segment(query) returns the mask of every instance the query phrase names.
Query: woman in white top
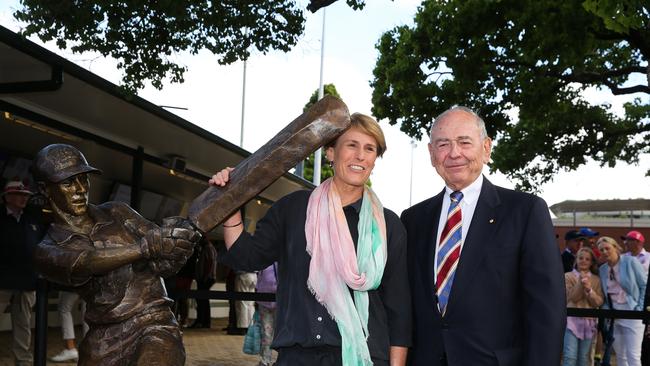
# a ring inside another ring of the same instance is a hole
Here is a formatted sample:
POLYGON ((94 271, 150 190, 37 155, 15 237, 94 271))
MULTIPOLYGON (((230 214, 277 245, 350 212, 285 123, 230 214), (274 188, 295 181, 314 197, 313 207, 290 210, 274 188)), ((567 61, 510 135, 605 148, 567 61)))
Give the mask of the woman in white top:
MULTIPOLYGON (((641 264, 636 257, 628 256, 621 256, 622 247, 612 237, 602 237, 596 242, 605 262, 599 269, 603 291, 607 299, 604 304, 603 308, 612 308, 618 310, 631 310, 642 311, 647 277, 641 264)), ((640 319, 615 319, 613 332, 614 340, 613 347, 616 354, 617 366, 640 366, 641 346, 643 338, 644 326, 640 319)))

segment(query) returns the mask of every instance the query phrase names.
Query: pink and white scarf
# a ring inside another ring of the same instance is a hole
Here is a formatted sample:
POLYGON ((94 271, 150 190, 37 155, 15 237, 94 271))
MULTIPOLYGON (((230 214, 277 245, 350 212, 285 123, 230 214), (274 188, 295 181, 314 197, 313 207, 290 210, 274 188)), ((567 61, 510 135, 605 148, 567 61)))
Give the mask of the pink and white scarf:
POLYGON ((318 301, 325 307, 336 322, 342 338, 342 352, 343 366, 365 366, 372 365, 366 340, 368 336, 368 309, 369 303, 367 291, 375 289, 380 285, 387 258, 386 226, 381 203, 372 190, 366 186, 364 190, 358 225, 359 234, 356 251, 336 186, 331 177, 314 190, 309 199, 305 229, 307 242, 306 250, 311 256, 310 269, 307 285, 318 301), (348 287, 354 290, 354 301, 350 295, 348 287))

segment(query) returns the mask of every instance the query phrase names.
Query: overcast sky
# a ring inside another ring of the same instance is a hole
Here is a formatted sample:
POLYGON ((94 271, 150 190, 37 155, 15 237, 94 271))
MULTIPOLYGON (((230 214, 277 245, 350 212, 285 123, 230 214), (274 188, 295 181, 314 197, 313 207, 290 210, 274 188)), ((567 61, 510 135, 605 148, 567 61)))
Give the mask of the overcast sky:
MULTIPOLYGON (((315 14, 308 13, 306 31, 299 44, 290 53, 272 52, 266 55, 254 53, 247 65, 246 101, 243 148, 253 152, 300 114, 311 93, 318 87, 322 22, 322 10, 315 14)), ((373 47, 383 32, 401 24, 411 24, 419 1, 411 0, 371 0, 363 11, 353 11, 341 0, 327 8, 326 19, 324 83, 334 83, 350 111, 370 114, 372 69, 379 53, 373 47)), ((188 111, 169 110, 237 145, 240 140, 242 77, 242 62, 222 67, 208 51, 195 56, 178 56, 178 60, 188 66, 184 84, 167 85, 161 92, 150 87, 140 92, 141 96, 155 104, 183 107, 188 111)), ((410 139, 395 126, 389 126, 386 121, 380 121, 387 138, 388 149, 383 159, 379 160, 371 177, 374 189, 386 207, 398 213, 409 206, 411 188, 413 205, 439 192, 444 184, 431 167, 425 141, 418 141, 413 149, 410 139), (411 181, 411 163, 414 167, 411 181)), ((559 173, 552 182, 544 186, 541 195, 549 205, 570 199, 650 198, 650 178, 644 176, 650 165, 650 157, 642 156, 640 166, 619 165, 615 168, 602 168, 593 162, 574 171, 559 173)), ((46 47, 113 82, 119 83, 121 75, 113 61, 88 55, 77 55, 57 49, 49 43, 46 47)), ((15 31, 19 27, 11 17, 12 9, 18 6, 18 1, 10 0, 0 4, 0 24, 15 31)), ((620 111, 624 98, 593 90, 587 96, 593 102, 611 102, 615 110, 620 111)), ((492 182, 510 188, 514 187, 502 174, 487 175, 492 182)))

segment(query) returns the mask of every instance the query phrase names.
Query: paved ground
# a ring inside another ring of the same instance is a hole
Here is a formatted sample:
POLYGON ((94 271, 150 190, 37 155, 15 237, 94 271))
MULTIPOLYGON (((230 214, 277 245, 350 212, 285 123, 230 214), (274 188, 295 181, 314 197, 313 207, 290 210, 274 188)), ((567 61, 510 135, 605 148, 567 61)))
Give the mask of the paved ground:
MULTIPOLYGON (((251 356, 242 353, 243 336, 235 336, 227 335, 222 330, 227 324, 227 318, 212 319, 212 329, 184 329, 183 334, 187 357, 186 365, 191 366, 256 366, 260 360, 257 356, 251 356)), ((11 331, 1 331, 0 336, 0 366, 14 366, 10 349, 11 341, 11 331)), ((48 358, 61 351, 60 328, 49 328, 48 335, 48 358)), ((48 362, 48 366, 60 365, 65 366, 72 366, 76 363, 52 363, 48 362)), ((614 357, 612 355, 612 366, 616 365, 614 357)))
MULTIPOLYGON (((186 365, 191 366, 255 366, 259 361, 259 357, 246 355, 242 353, 243 336, 235 336, 227 335, 221 329, 225 327, 228 319, 222 318, 212 319, 212 329, 185 329, 183 334, 187 357, 186 365)), ((0 336, 0 366, 14 366, 10 348, 11 344, 11 331, 1 331, 0 336)), ((48 358, 61 351, 60 328, 49 328, 48 335, 48 358)), ((75 365, 75 363, 48 363, 48 365, 62 365, 66 366, 75 365)))

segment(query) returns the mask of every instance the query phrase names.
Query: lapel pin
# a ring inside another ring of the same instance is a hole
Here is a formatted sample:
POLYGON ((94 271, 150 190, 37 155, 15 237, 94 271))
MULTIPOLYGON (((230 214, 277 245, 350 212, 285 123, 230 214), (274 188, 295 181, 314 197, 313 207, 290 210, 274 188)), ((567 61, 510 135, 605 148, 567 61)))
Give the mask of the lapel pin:
POLYGON ((491 224, 492 224, 496 221, 494 219, 490 219, 489 222, 491 224))

